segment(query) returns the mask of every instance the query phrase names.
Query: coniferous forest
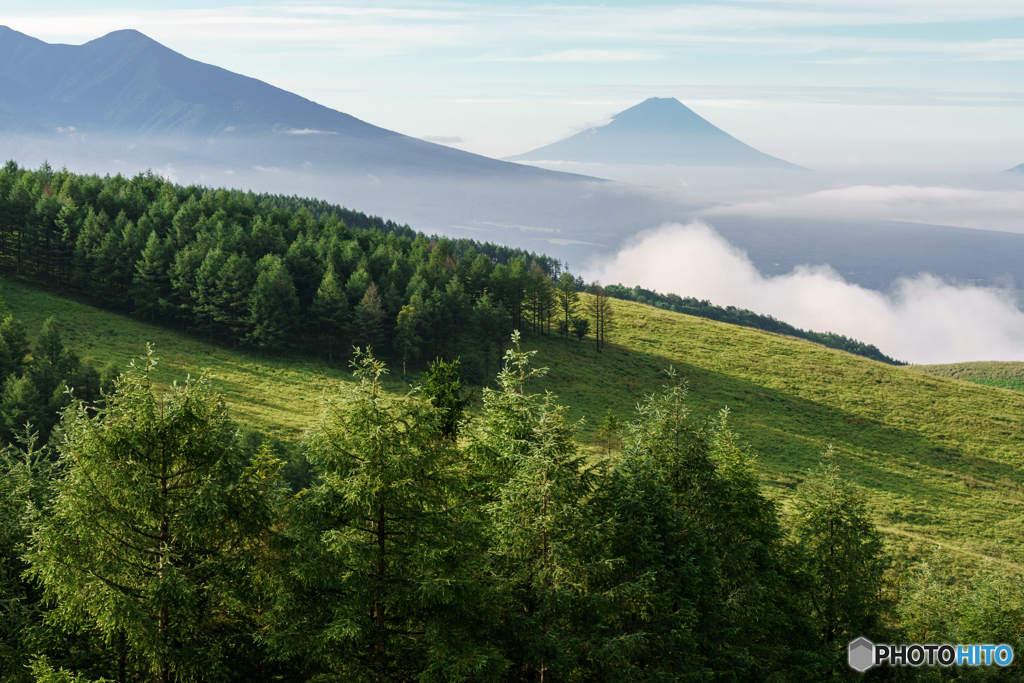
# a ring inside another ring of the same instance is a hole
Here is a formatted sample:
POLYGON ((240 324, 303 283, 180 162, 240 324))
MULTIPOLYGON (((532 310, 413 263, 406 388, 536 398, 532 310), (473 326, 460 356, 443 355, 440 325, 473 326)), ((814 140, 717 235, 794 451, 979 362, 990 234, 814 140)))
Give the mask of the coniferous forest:
MULTIPOLYGON (((926 566, 896 574, 858 488, 845 480, 830 449, 785 508, 762 491, 756 456, 730 428, 727 410, 709 421, 688 412, 685 386, 671 370, 629 421, 606 420, 607 458, 585 457, 555 396, 531 393, 531 381, 545 372, 513 333, 495 389, 484 389, 482 409, 470 415, 457 363, 432 362, 422 385, 402 396, 382 390, 383 362, 366 353, 355 354, 355 381, 328 398, 301 445, 313 473, 309 486, 292 486, 281 477, 283 462, 269 445, 245 443, 223 400, 202 377, 159 390, 149 379, 157 360, 148 354, 103 386, 96 401, 69 398, 47 443, 28 427, 0 455, 0 676, 4 681, 91 682, 106 681, 798 681, 853 678, 844 658, 847 642, 863 634, 877 642, 1020 642, 1022 586, 995 573, 980 574, 968 590, 926 566)), ((887 679, 1012 679, 1019 669, 936 669, 875 669, 868 676, 887 679)))
MULTIPOLYGON (((9 161, 0 171, 0 271, 104 307, 183 329, 235 347, 243 345, 265 353, 290 348, 330 357, 352 345, 370 346, 407 364, 430 358, 461 359, 463 376, 477 383, 493 376, 510 332, 563 336, 566 340, 590 338, 599 351, 615 327, 608 296, 637 299, 631 289, 585 282, 564 270, 557 259, 489 243, 430 237, 402 225, 314 200, 176 185, 150 173, 130 178, 75 174, 46 166, 31 171, 9 161), (595 294, 582 305, 579 292, 595 294)), ((885 362, 894 362, 874 347, 840 336, 804 332, 766 316, 730 314, 734 309, 690 305, 682 312, 796 336, 885 362)), ((648 303, 665 306, 657 294, 648 303)))
MULTIPOLYGON (((325 397, 320 417, 308 425, 299 451, 309 473, 300 480, 285 476, 284 453, 246 436, 207 379, 185 379, 169 387, 150 380, 157 358, 147 353, 124 372, 83 362, 65 343, 53 319, 30 336, 10 314, 0 315, 0 369, 4 374, 0 463, 0 681, 56 683, 230 681, 609 681, 805 681, 862 677, 846 665, 846 643, 862 635, 878 643, 1022 643, 1024 585, 993 570, 954 583, 938 564, 905 569, 888 556, 861 490, 847 480, 830 448, 786 502, 764 492, 756 454, 731 427, 728 410, 711 416, 690 413, 685 382, 671 369, 629 416, 604 420, 600 453, 582 448, 557 396, 531 388, 545 370, 520 333, 557 334, 602 346, 615 321, 599 286, 580 305, 580 283, 550 259, 490 245, 428 238, 401 226, 310 201, 175 186, 150 174, 130 180, 21 169, 9 163, 0 176, 0 264, 30 281, 233 345, 269 354, 287 346, 349 361, 356 381, 325 397), (423 380, 406 394, 383 390, 384 362, 365 348, 381 349, 395 367, 418 362, 423 380), (467 381, 489 384, 473 407, 467 381)), ((864 676, 878 680, 1017 680, 1017 664, 1009 668, 872 669, 864 676)))

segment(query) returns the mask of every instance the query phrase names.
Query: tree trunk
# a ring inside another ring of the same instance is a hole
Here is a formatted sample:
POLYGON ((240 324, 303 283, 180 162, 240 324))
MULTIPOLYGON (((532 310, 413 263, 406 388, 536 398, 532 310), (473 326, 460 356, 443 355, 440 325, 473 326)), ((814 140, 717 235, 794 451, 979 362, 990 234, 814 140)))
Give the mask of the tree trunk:
POLYGON ((376 573, 377 582, 375 604, 375 623, 377 634, 375 652, 377 661, 378 675, 382 676, 386 670, 387 662, 387 637, 385 628, 386 624, 384 605, 383 586, 386 568, 385 560, 386 544, 386 530, 385 526, 386 520, 384 506, 380 505, 378 509, 378 516, 376 533, 378 548, 378 555, 376 573))

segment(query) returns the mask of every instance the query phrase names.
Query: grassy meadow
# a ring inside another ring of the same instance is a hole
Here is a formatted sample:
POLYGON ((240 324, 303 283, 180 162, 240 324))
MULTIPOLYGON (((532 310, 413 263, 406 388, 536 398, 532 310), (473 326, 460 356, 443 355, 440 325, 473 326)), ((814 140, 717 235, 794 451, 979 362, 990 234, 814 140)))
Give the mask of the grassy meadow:
MULTIPOLYGON (((666 383, 664 372, 671 364, 688 381, 692 414, 696 420, 714 419, 722 408, 729 408, 731 425, 758 453, 766 484, 784 500, 829 443, 836 448, 846 475, 866 489, 877 520, 895 554, 907 561, 928 557, 938 545, 960 567, 989 563, 1015 570, 1024 570, 1024 400, 1024 394, 964 381, 919 367, 893 367, 796 339, 683 315, 625 301, 613 301, 617 327, 609 336, 612 345, 599 354, 589 338, 581 342, 526 336, 524 347, 537 349, 536 365, 550 367, 549 375, 535 384, 536 391, 551 390, 583 424, 579 440, 597 453, 596 429, 609 409, 621 418, 632 417, 637 402, 666 383)), ((106 312, 12 282, 3 282, 2 296, 33 339, 45 318, 54 314, 64 325, 66 342, 83 358, 122 365, 144 353, 146 341, 154 344, 160 363, 155 376, 162 383, 205 372, 226 396, 239 422, 293 443, 317 414, 319 398, 350 378, 347 361, 328 362, 307 357, 266 357, 209 344, 201 338, 106 312)), ((390 384, 398 391, 403 385, 395 371, 390 384)))
POLYGON ((939 365, 930 365, 914 366, 915 370, 932 375, 963 380, 986 386, 1001 388, 1020 392, 1024 392, 1024 362, 974 362, 939 365))

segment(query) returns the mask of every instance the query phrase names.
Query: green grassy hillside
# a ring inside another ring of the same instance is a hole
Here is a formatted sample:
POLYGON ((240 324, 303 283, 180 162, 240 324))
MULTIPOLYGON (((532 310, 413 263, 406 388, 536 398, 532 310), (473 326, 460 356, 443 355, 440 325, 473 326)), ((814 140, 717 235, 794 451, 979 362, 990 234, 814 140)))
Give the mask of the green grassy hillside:
POLYGON ((941 365, 926 365, 913 367, 917 371, 936 376, 959 379, 987 386, 1024 392, 1024 362, 970 362, 941 365))
MULTIPOLYGON (((556 392, 574 417, 587 419, 580 439, 589 444, 607 409, 630 418, 637 402, 664 383, 663 371, 671 364, 689 381, 691 409, 698 420, 715 417, 721 408, 730 408, 732 425, 759 452, 766 482, 784 496, 816 462, 827 443, 837 447, 846 474, 868 490, 877 520, 896 551, 908 559, 927 555, 939 544, 964 565, 988 559, 1024 570, 1024 433, 1024 395, 882 364, 800 340, 665 311, 625 301, 613 301, 618 327, 610 337, 613 346, 598 354, 590 343, 528 337, 525 346, 538 349, 537 363, 552 370, 536 389, 556 392)), ((316 414, 318 397, 349 376, 346 364, 287 357, 266 358, 214 346, 192 337, 45 294, 16 283, 5 283, 2 296, 33 336, 48 315, 55 315, 66 324, 66 341, 83 357, 124 364, 152 341, 161 360, 157 378, 165 381, 206 371, 227 397, 240 421, 284 439, 295 440, 316 414)))

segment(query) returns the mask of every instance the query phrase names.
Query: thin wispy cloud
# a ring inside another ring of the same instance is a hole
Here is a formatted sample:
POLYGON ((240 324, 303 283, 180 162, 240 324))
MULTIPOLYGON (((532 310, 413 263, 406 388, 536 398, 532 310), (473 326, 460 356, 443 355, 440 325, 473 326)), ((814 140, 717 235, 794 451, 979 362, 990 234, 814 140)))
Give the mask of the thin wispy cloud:
POLYGON ((445 136, 429 135, 427 136, 422 136, 421 139, 430 142, 442 144, 447 144, 462 143, 466 141, 466 139, 460 136, 445 136))
POLYGON ((338 135, 337 131, 327 131, 309 128, 304 128, 300 129, 289 129, 283 132, 292 135, 338 135))
POLYGON ((605 62, 628 61, 649 61, 663 59, 662 55, 646 52, 615 50, 587 49, 573 49, 554 53, 522 57, 502 57, 484 58, 493 61, 528 62, 605 62))
POLYGON ((787 217, 832 219, 839 215, 849 220, 879 219, 1024 233, 1024 190, 989 190, 960 187, 897 185, 858 185, 801 194, 775 196, 762 200, 738 203, 730 206, 720 206, 705 210, 702 214, 709 217, 724 215, 741 215, 783 218, 787 217))
MULTIPOLYGON (((834 35, 818 36, 806 29, 854 26, 889 26, 905 24, 932 24, 945 21, 981 21, 1024 17, 1024 7, 1019 3, 938 3, 779 3, 741 2, 724 5, 656 5, 632 7, 547 5, 534 6, 435 3, 422 8, 337 6, 324 4, 263 4, 187 10, 121 9, 10 13, 6 21, 14 28, 36 35, 85 40, 115 28, 134 27, 160 38, 186 42, 205 41, 215 37, 218 43, 258 40, 263 43, 300 45, 306 50, 326 49, 349 52, 371 49, 371 54, 407 53, 421 49, 504 45, 555 44, 563 47, 540 54, 508 56, 507 61, 647 61, 663 58, 660 54, 621 45, 664 47, 721 44, 758 50, 812 53, 835 49, 969 55, 973 59, 1024 60, 1019 39, 922 41, 834 35)), ((856 59, 838 55, 829 59, 856 59)))

